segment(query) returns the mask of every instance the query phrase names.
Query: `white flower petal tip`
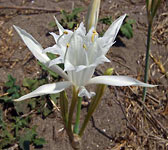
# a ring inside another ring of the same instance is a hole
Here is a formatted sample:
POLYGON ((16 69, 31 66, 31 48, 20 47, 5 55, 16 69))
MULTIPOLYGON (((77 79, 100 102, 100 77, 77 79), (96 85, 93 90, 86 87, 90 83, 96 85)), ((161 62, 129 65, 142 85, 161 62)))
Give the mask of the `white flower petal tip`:
MULTIPOLYGON (((43 49, 41 45, 28 33, 24 30, 19 27, 18 27, 14 25, 13 26, 20 36, 29 49, 33 54, 40 62, 44 64, 48 67, 49 62, 50 60, 48 56, 44 53, 43 54, 43 49)), ((67 80, 68 80, 68 77, 59 66, 55 65, 50 68, 51 69, 55 72, 57 73, 61 76, 67 80)))
POLYGON ((50 60, 47 55, 42 52, 43 49, 41 45, 28 33, 24 30, 19 27, 18 27, 14 25, 13 26, 14 28, 20 36, 25 44, 26 44, 29 49, 37 59, 41 62, 45 64, 46 63, 50 60))
POLYGON ((90 99, 92 97, 96 95, 95 92, 88 92, 85 87, 81 87, 80 92, 79 90, 78 96, 81 97, 85 96, 90 99))
POLYGON ((121 16, 113 22, 105 33, 103 37, 109 37, 110 39, 110 36, 113 40, 114 41, 119 31, 124 19, 125 19, 126 15, 127 14, 125 14, 121 16))
POLYGON ((155 87, 158 85, 153 85, 145 83, 142 82, 130 77, 126 76, 98 76, 93 78, 86 84, 104 84, 114 86, 135 86, 150 87, 155 87))
POLYGON ((16 101, 21 101, 31 98, 44 95, 51 94, 55 94, 60 92, 64 90, 70 86, 71 84, 72 86, 72 83, 68 81, 64 81, 66 82, 51 83, 53 84, 46 84, 41 86, 32 92, 23 96, 18 99, 13 100, 16 101))
POLYGON ((55 21, 59 30, 59 34, 62 35, 64 31, 64 29, 58 21, 56 17, 54 16, 55 21))

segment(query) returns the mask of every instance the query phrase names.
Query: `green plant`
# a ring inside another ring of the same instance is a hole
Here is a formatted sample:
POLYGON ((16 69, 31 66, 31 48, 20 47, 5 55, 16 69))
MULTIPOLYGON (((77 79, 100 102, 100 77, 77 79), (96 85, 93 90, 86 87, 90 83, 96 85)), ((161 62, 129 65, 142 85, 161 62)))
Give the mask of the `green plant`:
POLYGON ((127 19, 121 27, 120 30, 123 35, 127 38, 129 39, 133 37, 133 28, 132 27, 135 22, 136 21, 132 19, 128 19, 128 21, 127 19))
MULTIPOLYGON (((79 13, 84 9, 82 8, 74 8, 71 13, 67 12, 64 10, 61 11, 61 16, 62 20, 61 18, 61 23, 63 26, 64 27, 69 29, 73 29, 76 25, 77 26, 78 21, 79 17, 79 13)), ((53 27, 57 26, 56 25, 56 23, 54 22, 50 22, 49 25, 53 27)))
MULTIPOLYGON (((42 147, 43 144, 45 144, 45 139, 41 138, 38 137, 34 127, 31 129, 29 126, 30 120, 31 122, 31 117, 27 114, 25 118, 19 115, 24 113, 24 108, 28 106, 22 103, 18 104, 14 103, 13 102, 12 100, 17 98, 22 95, 21 93, 25 94, 24 93, 16 83, 16 79, 14 78, 10 75, 8 75, 8 81, 4 84, 4 88, 5 96, 0 97, 0 108, 2 107, 4 111, 0 110, 0 149, 8 148, 15 144, 16 143, 18 143, 19 148, 23 149, 24 150, 29 150, 25 147, 24 142, 25 144, 27 140, 29 144, 28 147, 31 143, 35 147, 42 147)), ((40 80, 24 79, 23 84, 24 88, 25 86, 30 91, 37 87, 45 82, 44 79, 40 80)))
POLYGON ((15 84, 16 80, 15 78, 14 78, 10 75, 8 75, 8 80, 5 84, 4 88, 4 92, 7 94, 4 96, 0 97, 0 100, 4 102, 5 103, 10 103, 12 100, 17 98, 21 96, 20 93, 20 87, 19 86, 15 84))
POLYGON ((43 138, 39 138, 37 135, 36 128, 35 126, 31 129, 25 129, 25 130, 24 134, 22 134, 18 141, 19 141, 19 145, 21 149, 25 150, 29 150, 30 148, 30 144, 32 144, 36 147, 40 147, 39 148, 41 147, 46 143, 44 139, 43 138))

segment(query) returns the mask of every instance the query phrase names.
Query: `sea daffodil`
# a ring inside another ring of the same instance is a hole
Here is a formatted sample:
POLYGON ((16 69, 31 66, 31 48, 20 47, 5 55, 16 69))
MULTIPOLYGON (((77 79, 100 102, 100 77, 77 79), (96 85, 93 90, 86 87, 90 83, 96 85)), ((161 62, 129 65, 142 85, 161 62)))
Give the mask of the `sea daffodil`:
POLYGON ((79 27, 73 32, 69 30, 64 29, 56 19, 56 23, 59 29, 59 35, 52 33, 50 33, 54 36, 56 43, 54 46, 43 50, 42 46, 28 33, 22 29, 18 27, 14 26, 14 27, 21 37, 24 42, 33 54, 38 60, 57 73, 65 79, 65 81, 49 84, 41 86, 34 91, 17 99, 16 101, 19 101, 34 97, 48 94, 59 93, 67 88, 72 85, 75 86, 78 92, 78 96, 82 97, 85 96, 89 98, 95 94, 92 92, 88 92, 85 87, 86 85, 93 84, 105 84, 115 86, 135 86, 154 87, 154 85, 150 85, 139 81, 133 78, 126 76, 102 76, 92 77, 94 72, 97 65, 101 64, 105 62, 110 62, 105 56, 107 52, 114 42, 115 38, 126 15, 123 15, 115 21, 113 23, 105 33, 103 37, 99 37, 93 26, 87 34, 84 26, 82 22, 79 27), (54 60, 50 60, 44 52, 51 52, 55 54, 59 54, 61 56, 54 60), (56 65, 59 63, 64 63, 64 67, 65 67, 64 71, 56 65))

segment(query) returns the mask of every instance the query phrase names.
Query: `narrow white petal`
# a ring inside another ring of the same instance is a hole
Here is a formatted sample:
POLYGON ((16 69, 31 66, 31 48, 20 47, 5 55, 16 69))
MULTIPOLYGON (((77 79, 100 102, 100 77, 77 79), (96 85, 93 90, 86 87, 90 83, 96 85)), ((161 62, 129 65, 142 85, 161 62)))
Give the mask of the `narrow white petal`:
POLYGON ((126 16, 126 14, 122 15, 124 16, 121 16, 112 23, 106 32, 105 31, 104 37, 109 37, 110 39, 110 36, 113 40, 114 41, 118 33, 123 21, 126 16))
POLYGON ((86 35, 86 28, 84 27, 84 23, 82 21, 77 29, 77 32, 84 36, 86 35))
POLYGON ((74 67, 82 65, 87 65, 87 56, 86 51, 83 47, 83 38, 79 32, 77 32, 77 29, 72 36, 69 43, 69 48, 68 46, 67 51, 65 55, 65 67, 68 71, 69 70, 67 66, 68 63, 72 63, 70 64, 74 65, 74 67))
POLYGON ((56 17, 54 16, 55 21, 59 30, 59 34, 62 35, 64 31, 64 29, 58 21, 56 17))
MULTIPOLYGON (((18 27, 14 25, 15 30, 16 30, 22 39, 29 49, 38 60, 45 65, 47 66, 45 67, 48 67, 50 59, 49 58, 44 52, 43 54, 43 49, 41 45, 28 33, 24 30, 19 27, 18 27)), ((59 66, 55 65, 51 67, 50 68, 50 69, 57 73, 62 77, 67 80, 68 80, 68 76, 66 74, 59 66)))
POLYGON ((20 101, 31 98, 44 95, 51 94, 55 94, 60 92, 67 88, 71 85, 72 85, 72 83, 68 81, 64 81, 66 82, 61 82, 49 84, 46 84, 41 86, 32 92, 23 96, 18 99, 14 100, 15 101, 20 101))
POLYGON ((54 39, 57 44, 57 41, 60 36, 54 33, 55 32, 50 32, 50 33, 54 38, 54 39))
POLYGON ((130 77, 126 76, 98 76, 93 78, 86 84, 103 84, 115 86, 135 86, 150 87, 154 87, 158 85, 153 85, 145 83, 142 82, 130 77))
POLYGON ((60 57, 57 58, 50 61, 49 66, 50 67, 54 65, 64 63, 64 58, 60 57))
POLYGON ((31 35, 24 30, 19 27, 18 27, 14 25, 13 26, 20 36, 29 49, 37 59, 41 62, 45 64, 50 60, 46 54, 42 53, 43 48, 42 47, 31 35))
POLYGON ((61 52, 61 48, 59 46, 55 45, 51 47, 49 47, 43 50, 43 53, 49 52, 55 54, 60 54, 58 55, 63 54, 61 52))
POLYGON ((95 59, 97 60, 94 62, 95 66, 99 66, 97 65, 102 64, 106 62, 111 62, 108 58, 103 55, 101 56, 95 59))
POLYGON ((86 96, 86 97, 90 99, 91 97, 95 96, 95 92, 88 92, 86 88, 85 87, 81 87, 79 92, 78 95, 80 97, 86 96))

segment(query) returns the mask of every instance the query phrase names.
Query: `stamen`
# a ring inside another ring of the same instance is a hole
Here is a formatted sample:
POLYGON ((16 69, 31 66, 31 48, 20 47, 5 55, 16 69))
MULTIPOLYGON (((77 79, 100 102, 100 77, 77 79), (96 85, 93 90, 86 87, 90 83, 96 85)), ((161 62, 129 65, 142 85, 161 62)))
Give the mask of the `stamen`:
POLYGON ((74 31, 75 29, 76 31, 79 26, 79 24, 77 24, 77 25, 74 29, 74 31))
POLYGON ((91 39, 92 42, 94 42, 95 35, 97 34, 96 30, 91 31, 93 32, 91 39))
POLYGON ((62 32, 65 34, 68 34, 68 32, 66 31, 62 32))
POLYGON ((69 48, 70 44, 68 42, 67 44, 67 48, 69 48))
POLYGON ((83 44, 83 48, 87 50, 87 48, 85 44, 83 44))
POLYGON ((97 34, 96 30, 93 30, 93 33, 96 34, 97 34))

